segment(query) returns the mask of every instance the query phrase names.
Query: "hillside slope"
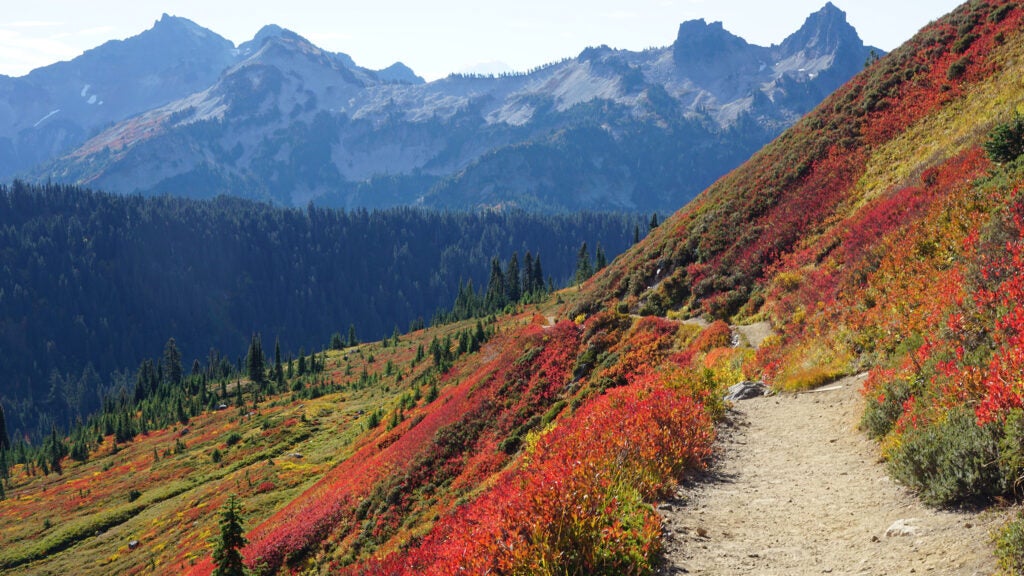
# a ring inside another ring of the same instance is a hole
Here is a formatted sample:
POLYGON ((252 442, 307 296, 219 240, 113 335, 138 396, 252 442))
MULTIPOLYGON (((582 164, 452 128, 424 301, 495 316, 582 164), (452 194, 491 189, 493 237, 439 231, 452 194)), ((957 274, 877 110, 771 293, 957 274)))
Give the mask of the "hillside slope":
POLYGON ((974 0, 924 29, 915 38, 860 74, 790 130, 657 229, 648 240, 616 261, 607 274, 595 279, 572 313, 588 313, 623 298, 622 308, 644 313, 769 319, 780 334, 758 352, 757 364, 764 377, 781 389, 802 389, 845 375, 871 369, 864 391, 868 402, 862 424, 869 435, 880 439, 892 474, 934 505, 985 502, 1017 493, 1022 467, 1019 433, 1024 403, 1020 293, 1024 275, 1021 259, 1022 119, 1024 108, 1024 41, 1020 3, 974 0))
MULTIPOLYGON (((871 66, 789 131, 579 288, 480 323, 441 327, 326 357, 327 373, 311 379, 289 378, 271 392, 238 374, 198 389, 198 399, 233 402, 230 413, 213 410, 194 419, 220 423, 184 439, 167 464, 203 470, 217 487, 169 484, 99 515, 74 479, 89 478, 114 503, 110 486, 123 486, 129 467, 159 469, 146 441, 175 437, 167 431, 139 433, 123 448, 92 442, 87 463, 70 462, 55 448, 42 463, 18 462, 12 469, 8 499, 0 502, 4 543, 0 565, 17 573, 59 572, 88 556, 126 573, 211 574, 210 544, 217 506, 234 490, 252 510, 246 518, 248 544, 241 550, 248 566, 266 573, 419 574, 651 574, 659 563, 662 530, 653 503, 672 494, 678 483, 706 464, 713 443, 713 420, 724 414, 723 388, 740 380, 765 378, 779 390, 802 389, 867 369, 862 427, 879 440, 890 473, 929 505, 984 504, 1014 496, 1024 469, 1024 308, 1024 204, 1017 195, 1024 177, 1024 121, 1013 116, 1024 104, 1024 8, 1017 1, 973 0, 925 29, 905 46, 871 66), (715 315, 741 321, 766 318, 777 332, 754 351, 715 315), (279 455, 301 453, 319 447, 318 465, 256 490, 265 476, 294 470, 279 455), (347 401, 371 398, 383 407, 342 423, 327 417, 347 401), (42 526, 27 520, 59 485, 67 517, 51 513, 42 526), (293 418, 254 429, 249 412, 286 410, 293 418), (212 461, 214 447, 236 458, 224 467, 212 461), (69 480, 39 471, 55 459, 69 480), (429 354, 413 347, 430 340, 429 354)), ((1007 569, 1021 559, 1020 526, 1001 539, 1007 569)), ((154 415, 127 402, 108 418, 145 424, 154 415)), ((103 434, 98 424, 85 438, 103 434)))

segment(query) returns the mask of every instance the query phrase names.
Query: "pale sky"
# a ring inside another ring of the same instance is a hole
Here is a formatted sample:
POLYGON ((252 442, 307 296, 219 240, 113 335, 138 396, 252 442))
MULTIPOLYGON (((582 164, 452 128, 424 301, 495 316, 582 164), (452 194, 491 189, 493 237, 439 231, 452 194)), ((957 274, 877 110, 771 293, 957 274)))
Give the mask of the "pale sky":
MULTIPOLYGON (((75 56, 110 39, 124 39, 148 29, 164 12, 192 20, 238 44, 249 39, 264 25, 272 23, 293 30, 326 50, 348 53, 360 66, 378 70, 400 60, 430 81, 453 72, 523 70, 578 54, 585 47, 603 44, 633 50, 672 44, 680 22, 697 18, 723 22, 726 29, 752 43, 762 45, 778 44, 827 0, 510 0, 500 3, 484 0, 41 0, 16 2, 5 0, 0 19, 0 74, 20 77, 32 69, 75 56)), ((833 0, 867 43, 889 51, 911 37, 920 28, 961 4, 960 0, 833 0)))

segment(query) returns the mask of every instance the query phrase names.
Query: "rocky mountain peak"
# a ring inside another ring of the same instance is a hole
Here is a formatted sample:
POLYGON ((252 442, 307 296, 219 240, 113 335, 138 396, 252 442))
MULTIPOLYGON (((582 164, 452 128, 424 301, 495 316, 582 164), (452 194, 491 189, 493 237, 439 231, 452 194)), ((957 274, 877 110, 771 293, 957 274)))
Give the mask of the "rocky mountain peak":
POLYGON ((856 30, 847 20, 847 14, 829 1, 822 9, 808 16, 801 28, 784 40, 780 48, 784 56, 796 54, 802 51, 809 57, 815 57, 833 54, 842 49, 862 49, 864 44, 856 30))
POLYGON ((695 61, 711 61, 719 59, 724 56, 746 49, 750 46, 745 40, 725 30, 721 22, 707 23, 703 18, 684 22, 680 24, 676 40, 672 48, 678 64, 683 59, 695 61))
POLYGON ((251 54, 259 50, 265 41, 271 38, 280 37, 287 31, 285 29, 275 24, 270 24, 262 27, 251 40, 241 43, 238 47, 239 53, 243 55, 251 54))
POLYGON ((339 63, 343 66, 352 69, 357 69, 358 67, 349 55, 342 53, 331 53, 321 49, 306 38, 293 31, 274 24, 263 26, 252 39, 239 45, 238 52, 243 59, 255 55, 269 44, 274 44, 265 51, 264 58, 269 54, 283 55, 297 53, 309 54, 327 58, 339 63))
POLYGON ((151 29, 140 34, 138 38, 152 38, 167 41, 185 41, 191 44, 206 44, 215 45, 219 47, 231 42, 212 31, 201 26, 186 18, 163 13, 160 19, 156 21, 151 29))
POLYGON ((400 83, 417 85, 426 83, 424 79, 416 74, 413 70, 401 62, 396 62, 390 66, 381 70, 377 71, 377 76, 382 80, 386 82, 400 83))

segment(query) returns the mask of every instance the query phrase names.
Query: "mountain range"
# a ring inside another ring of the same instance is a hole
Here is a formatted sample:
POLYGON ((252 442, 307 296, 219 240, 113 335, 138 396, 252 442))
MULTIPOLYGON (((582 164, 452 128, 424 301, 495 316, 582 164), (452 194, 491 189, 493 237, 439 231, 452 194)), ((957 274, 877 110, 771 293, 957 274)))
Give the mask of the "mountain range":
POLYGON ((399 62, 379 72, 358 67, 350 56, 322 50, 294 32, 270 25, 239 46, 187 20, 164 15, 150 30, 122 42, 109 42, 73 60, 39 69, 22 78, 0 77, 0 177, 80 184, 115 192, 203 197, 227 194, 297 206, 311 202, 348 208, 417 205, 449 208, 516 207, 540 210, 675 210, 803 115, 882 51, 865 46, 841 10, 828 3, 778 46, 754 46, 725 30, 720 22, 684 21, 672 46, 635 52, 600 46, 535 70, 495 77, 455 75, 428 84, 399 62))

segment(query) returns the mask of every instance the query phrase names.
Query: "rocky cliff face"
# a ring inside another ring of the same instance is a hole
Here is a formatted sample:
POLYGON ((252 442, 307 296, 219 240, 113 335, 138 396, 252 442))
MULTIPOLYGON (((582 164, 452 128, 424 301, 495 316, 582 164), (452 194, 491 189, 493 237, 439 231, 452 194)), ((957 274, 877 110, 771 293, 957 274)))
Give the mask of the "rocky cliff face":
POLYGON ((572 58, 525 73, 490 77, 457 75, 426 84, 402 64, 377 72, 358 67, 348 55, 325 52, 296 34, 270 25, 231 53, 237 59, 207 86, 115 124, 33 173, 36 178, 75 182, 116 191, 204 196, 227 193, 301 206, 311 201, 349 207, 406 204, 469 208, 513 205, 544 210, 609 209, 674 210, 747 157, 860 69, 870 53, 840 11, 829 3, 780 46, 762 47, 750 44, 716 24, 700 20, 683 23, 673 46, 636 53, 596 46, 572 58))

